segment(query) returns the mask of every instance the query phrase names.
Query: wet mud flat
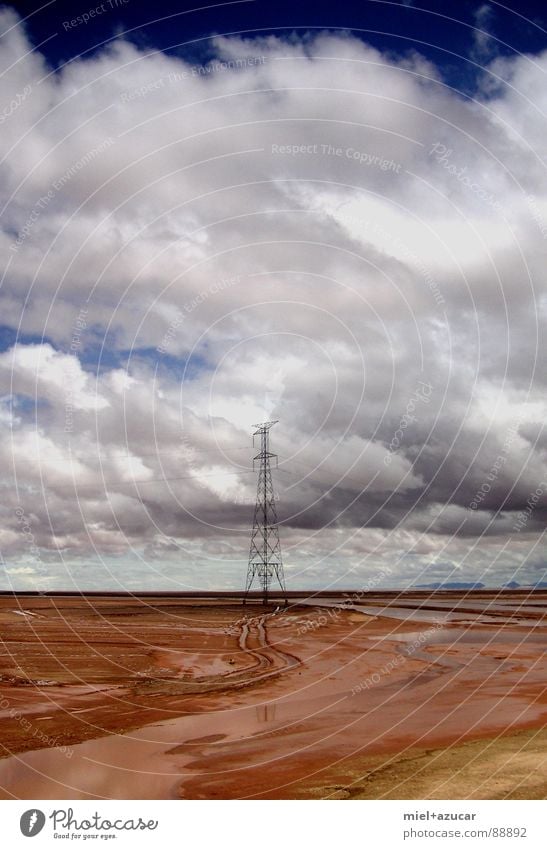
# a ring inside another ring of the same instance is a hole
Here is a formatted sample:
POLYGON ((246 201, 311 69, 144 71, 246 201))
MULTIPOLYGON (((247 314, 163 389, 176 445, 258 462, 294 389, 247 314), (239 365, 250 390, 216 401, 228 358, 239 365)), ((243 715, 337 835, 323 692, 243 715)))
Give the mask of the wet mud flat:
POLYGON ((416 593, 295 599, 287 606, 242 605, 236 600, 118 597, 0 597, 0 797, 12 798, 544 798, 547 701, 547 592, 506 593, 416 593))

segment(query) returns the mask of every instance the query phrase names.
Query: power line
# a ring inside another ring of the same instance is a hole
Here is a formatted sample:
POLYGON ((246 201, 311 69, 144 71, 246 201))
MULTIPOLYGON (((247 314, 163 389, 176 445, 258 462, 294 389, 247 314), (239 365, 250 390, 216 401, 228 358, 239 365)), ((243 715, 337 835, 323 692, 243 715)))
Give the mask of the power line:
MULTIPOLYGON (((335 484, 328 484, 331 486, 342 487, 343 481, 347 480, 354 483, 363 489, 363 483, 345 474, 339 476, 339 483, 335 484)), ((313 467, 306 463, 299 460, 295 460, 291 459, 291 463, 295 463, 309 469, 313 473, 320 473, 324 471, 329 473, 328 469, 323 470, 317 467, 313 467)), ((293 475, 294 477, 298 477, 295 472, 285 469, 281 466, 279 466, 279 470, 287 474, 293 475)), ((338 474, 334 472, 329 472, 332 474, 338 474)))
MULTIPOLYGON (((105 489, 129 485, 141 485, 155 483, 164 483, 182 480, 195 480, 199 483, 199 478, 235 476, 254 473, 252 469, 242 469, 236 472, 227 472, 201 473, 196 470, 195 474, 169 477, 108 481, 78 485, 77 481, 67 484, 45 484, 41 489, 75 489, 79 491, 83 490, 100 488, 105 489)), ((300 461, 292 461, 308 469, 315 474, 322 471, 300 461)), ((298 475, 294 472, 279 466, 278 470, 295 478, 301 480, 298 475)), ((344 474, 343 480, 348 480, 363 488, 363 483, 344 474)), ((325 485, 338 488, 342 488, 344 482, 332 483, 316 481, 325 485)))
MULTIPOLYGON (((189 479, 197 480, 195 473, 194 475, 143 479, 138 480, 102 481, 95 484, 84 484, 79 487, 75 480, 72 484, 46 485, 41 489, 56 489, 75 488, 79 490, 92 488, 94 489, 101 488, 106 489, 110 487, 115 487, 127 485, 159 483, 189 479)), ((238 476, 242 474, 253 474, 253 469, 246 469, 236 472, 223 472, 200 474, 200 477, 213 477, 238 476)))
MULTIPOLYGON (((143 457, 170 456, 186 451, 201 453, 229 453, 235 451, 249 451, 248 446, 239 446, 224 448, 220 446, 216 448, 197 448, 193 446, 188 446, 181 448, 176 448, 171 451, 159 451, 151 453, 140 453, 137 448, 135 454, 126 454, 127 458, 131 459, 143 457)), ((47 438, 49 433, 56 432, 56 429, 52 429, 43 435, 47 438)), ((19 431, 12 429, 11 435, 16 435, 19 431)), ((56 447, 65 447, 55 442, 56 447)), ((101 442, 96 442, 96 443, 100 450, 101 442)), ((34 429, 31 433, 37 433, 34 429)), ((110 447, 115 449, 115 445, 110 447)))

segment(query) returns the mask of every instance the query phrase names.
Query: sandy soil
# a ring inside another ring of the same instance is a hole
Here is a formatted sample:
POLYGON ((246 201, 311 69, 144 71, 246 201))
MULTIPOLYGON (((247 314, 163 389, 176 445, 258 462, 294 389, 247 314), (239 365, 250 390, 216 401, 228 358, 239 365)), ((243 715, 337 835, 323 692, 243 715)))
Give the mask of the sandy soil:
POLYGON ((546 798, 547 699, 546 670, 547 592, 481 594, 405 594, 396 598, 374 594, 344 604, 340 597, 295 603, 286 610, 223 602, 168 599, 0 597, 0 742, 4 756, 0 761, 0 798, 546 798))

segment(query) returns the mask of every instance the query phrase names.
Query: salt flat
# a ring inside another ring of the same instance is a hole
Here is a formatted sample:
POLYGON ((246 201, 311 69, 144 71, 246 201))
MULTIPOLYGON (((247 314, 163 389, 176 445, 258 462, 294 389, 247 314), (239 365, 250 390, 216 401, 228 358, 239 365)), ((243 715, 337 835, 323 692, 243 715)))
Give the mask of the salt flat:
POLYGON ((0 711, 1 724, 0 796, 11 798, 544 798, 547 700, 546 678, 547 592, 482 592, 341 593, 318 598, 291 593, 288 606, 240 603, 237 598, 154 596, 0 596, 0 711))

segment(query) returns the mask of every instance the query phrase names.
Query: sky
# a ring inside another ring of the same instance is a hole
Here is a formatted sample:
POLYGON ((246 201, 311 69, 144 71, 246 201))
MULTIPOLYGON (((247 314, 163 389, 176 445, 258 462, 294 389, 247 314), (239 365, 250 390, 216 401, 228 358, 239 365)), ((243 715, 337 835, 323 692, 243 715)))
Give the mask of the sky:
POLYGON ((0 292, 0 589, 226 589, 244 586, 256 487, 252 438, 255 423, 273 419, 271 450, 279 456, 273 474, 287 587, 293 589, 404 587, 443 582, 536 583, 546 579, 547 456, 545 351, 547 214, 546 147, 547 16, 539 3, 422 2, 298 3, 234 2, 193 9, 190 3, 76 2, 0 6, 1 287, 0 292))

